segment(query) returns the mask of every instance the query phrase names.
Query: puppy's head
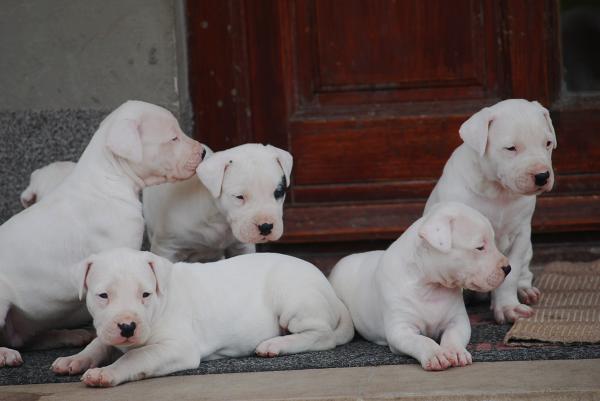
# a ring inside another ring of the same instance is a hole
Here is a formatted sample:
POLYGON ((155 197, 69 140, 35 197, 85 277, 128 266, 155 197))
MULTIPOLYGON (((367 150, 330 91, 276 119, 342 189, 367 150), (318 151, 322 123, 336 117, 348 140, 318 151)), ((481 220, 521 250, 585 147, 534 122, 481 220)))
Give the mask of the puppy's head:
POLYGON ((74 276, 81 300, 85 294, 87 307, 93 319, 99 340, 108 345, 123 347, 133 347, 143 345, 151 335, 151 324, 166 293, 170 273, 171 263, 165 259, 148 252, 143 252, 120 248, 96 254, 75 266, 74 276))
POLYGON ((520 99, 509 99, 483 109, 472 116, 462 125, 459 132, 462 140, 480 156, 485 175, 496 181, 503 187, 517 194, 532 195, 552 190, 554 178, 551 159, 552 151, 557 145, 555 133, 548 111, 537 102, 531 102, 520 99))
POLYGON ((203 145, 185 135, 181 130, 175 117, 167 110, 161 107, 140 101, 128 101, 111 113, 101 124, 107 131, 106 143, 109 150, 121 160, 128 164, 132 171, 147 185, 151 185, 187 179, 194 175, 195 169, 202 160, 205 152, 203 145))
POLYGON ((27 208, 44 198, 57 187, 72 170, 76 164, 69 161, 59 161, 47 165, 41 168, 35 170, 31 173, 30 180, 28 187, 21 193, 20 200, 23 207, 27 208))
POLYGON ((226 216, 235 237, 243 243, 259 243, 278 240, 283 232, 282 214, 286 190, 289 185, 293 161, 292 157, 288 152, 269 145, 247 144, 210 155, 197 169, 198 177, 216 200, 218 206, 226 216))
POLYGON ((491 290, 499 286, 510 272, 510 268, 507 258, 499 252, 495 244, 493 230, 489 220, 477 211, 461 203, 448 202, 436 205, 422 220, 418 233, 421 240, 420 246, 424 247, 424 267, 432 269, 429 273, 438 283, 448 287, 461 287, 483 292, 491 290))

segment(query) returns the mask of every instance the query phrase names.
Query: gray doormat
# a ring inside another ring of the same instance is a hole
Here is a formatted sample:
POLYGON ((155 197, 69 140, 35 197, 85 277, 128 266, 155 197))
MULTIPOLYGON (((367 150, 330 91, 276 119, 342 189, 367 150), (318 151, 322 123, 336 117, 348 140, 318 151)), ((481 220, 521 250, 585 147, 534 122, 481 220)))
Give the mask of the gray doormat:
MULTIPOLYGON (((417 363, 411 358, 391 353, 388 347, 376 345, 358 338, 350 343, 329 351, 306 353, 267 359, 255 357, 234 358, 202 362, 199 368, 176 373, 175 375, 193 375, 249 372, 354 367, 417 363)), ((492 322, 491 315, 485 305, 469 309, 473 330, 469 349, 473 356, 474 363, 480 362, 567 359, 583 359, 600 358, 600 344, 586 345, 582 344, 562 345, 546 345, 538 347, 516 347, 504 345, 503 340, 511 325, 497 325, 492 322)), ((44 351, 22 352, 25 363, 20 367, 0 369, 0 385, 72 382, 79 381, 79 376, 57 376, 50 371, 51 364, 57 357, 72 355, 80 350, 75 348, 44 351)))

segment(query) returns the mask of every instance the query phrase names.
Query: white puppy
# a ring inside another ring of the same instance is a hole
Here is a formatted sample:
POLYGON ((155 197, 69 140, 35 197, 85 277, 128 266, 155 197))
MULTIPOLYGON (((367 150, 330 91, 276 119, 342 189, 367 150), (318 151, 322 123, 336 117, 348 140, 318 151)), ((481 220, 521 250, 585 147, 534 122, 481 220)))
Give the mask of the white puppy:
POLYGON ((98 336, 82 351, 74 356, 58 358, 51 367, 58 374, 78 374, 86 371, 81 380, 89 386, 114 386, 124 382, 168 374, 177 371, 197 367, 202 360, 244 356, 255 353, 267 357, 301 352, 331 349, 352 339, 354 332, 349 312, 338 298, 322 273, 309 263, 287 255, 260 253, 240 256, 208 264, 171 263, 167 260, 148 252, 118 249, 91 256, 72 273, 82 295, 86 291, 87 306, 93 317, 98 336), (114 347, 126 354, 109 366, 96 368, 107 362, 114 347))
POLYGON ((21 193, 20 198, 21 203, 24 208, 27 208, 45 197, 57 187, 74 168, 76 163, 69 161, 57 161, 59 162, 54 162, 33 171, 30 176, 30 181, 28 187, 21 193))
POLYGON ((511 322, 521 317, 531 316, 533 311, 530 307, 519 302, 518 294, 523 302, 530 304, 538 302, 540 291, 532 285, 532 275, 529 266, 532 255, 531 236, 531 221, 536 201, 536 195, 552 189, 554 180, 551 158, 552 151, 557 145, 555 133, 547 110, 538 103, 519 99, 510 99, 481 110, 468 119, 460 128, 459 134, 465 143, 456 149, 446 164, 442 175, 427 202, 425 213, 435 204, 442 201, 455 201, 464 203, 478 210, 490 220, 495 231, 497 245, 500 251, 508 256, 513 272, 501 286, 492 293, 492 307, 497 323, 511 322))
POLYGON ((151 251, 172 261, 204 262, 254 252, 254 244, 279 239, 283 232, 282 214, 286 188, 289 186, 293 160, 288 152, 269 145, 247 144, 214 153, 209 151, 204 161, 197 169, 198 178, 172 184, 168 184, 147 188, 143 193, 144 214, 151 244, 151 251))
POLYGON ((329 278, 337 294, 349 309, 356 329, 365 339, 381 345, 389 345, 392 352, 407 354, 417 359, 425 370, 442 370, 452 366, 463 366, 472 363, 471 355, 466 349, 470 336, 471 329, 462 296, 462 287, 480 291, 488 291, 498 286, 510 271, 507 258, 498 251, 494 242, 494 233, 488 219, 473 209, 460 203, 442 203, 428 214, 411 225, 408 230, 385 251, 375 251, 350 255, 337 263, 329 278), (441 340, 439 345, 432 338, 441 340))
MULTIPOLYGON (((70 267, 95 252, 120 246, 140 249, 144 227, 139 196, 142 188, 148 185, 190 178, 201 160, 202 146, 182 133, 174 116, 164 108, 138 101, 130 101, 119 107, 102 122, 74 169, 60 185, 42 200, 14 216, 0 227, 0 345, 48 347, 63 345, 81 345, 91 338, 71 331, 53 331, 51 335, 45 334, 48 330, 80 326, 89 320, 89 315, 70 285, 70 267)), ((16 350, 0 347, 0 366, 21 364, 23 360, 16 350)))

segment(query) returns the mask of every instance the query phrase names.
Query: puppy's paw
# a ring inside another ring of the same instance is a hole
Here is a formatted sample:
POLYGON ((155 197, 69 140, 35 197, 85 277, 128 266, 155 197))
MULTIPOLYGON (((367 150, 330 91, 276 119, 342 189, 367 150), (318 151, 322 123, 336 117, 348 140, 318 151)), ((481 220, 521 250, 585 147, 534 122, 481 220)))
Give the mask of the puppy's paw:
POLYGON ((51 370, 55 373, 61 375, 75 375, 80 374, 90 368, 94 367, 92 359, 88 357, 84 357, 76 355, 66 357, 60 357, 55 360, 51 366, 51 370))
POLYGON ((452 362, 448 358, 444 349, 439 348, 424 358, 420 361, 422 366, 424 370, 431 371, 438 371, 445 370, 452 366, 452 362))
POLYGON ((98 368, 88 369, 84 374, 81 379, 82 382, 88 386, 93 387, 112 387, 118 384, 114 374, 111 369, 106 367, 107 368, 98 368))
POLYGON ((4 347, 0 347, 0 367, 13 367, 20 366, 23 362, 22 358, 19 352, 15 350, 8 348, 4 347))
POLYGON ((535 304, 539 301, 541 294, 540 290, 535 287, 520 287, 518 290, 518 296, 520 301, 524 304, 531 305, 535 304))
POLYGON ((514 305, 507 305, 494 307, 494 315, 496 322, 500 324, 516 322, 515 321, 520 318, 527 318, 533 316, 534 312, 532 308, 524 304, 518 304, 514 305))
POLYGON ((447 347, 442 349, 447 360, 451 363, 451 366, 456 367, 463 367, 472 364, 472 357, 470 353, 466 349, 462 347, 447 347))
POLYGON ((258 345, 255 351, 255 355, 262 357, 274 357, 279 356, 286 344, 286 339, 282 336, 283 337, 275 337, 264 341, 258 345))

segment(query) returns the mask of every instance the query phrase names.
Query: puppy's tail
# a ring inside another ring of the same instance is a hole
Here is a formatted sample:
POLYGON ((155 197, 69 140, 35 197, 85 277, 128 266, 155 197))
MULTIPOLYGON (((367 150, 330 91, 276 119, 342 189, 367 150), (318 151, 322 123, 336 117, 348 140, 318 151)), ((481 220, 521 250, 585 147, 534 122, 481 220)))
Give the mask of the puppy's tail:
POLYGON ((342 301, 338 299, 339 304, 340 316, 337 327, 334 329, 334 333, 336 341, 336 346, 348 343, 353 339, 354 335, 354 328, 352 320, 350 313, 347 308, 342 301))

